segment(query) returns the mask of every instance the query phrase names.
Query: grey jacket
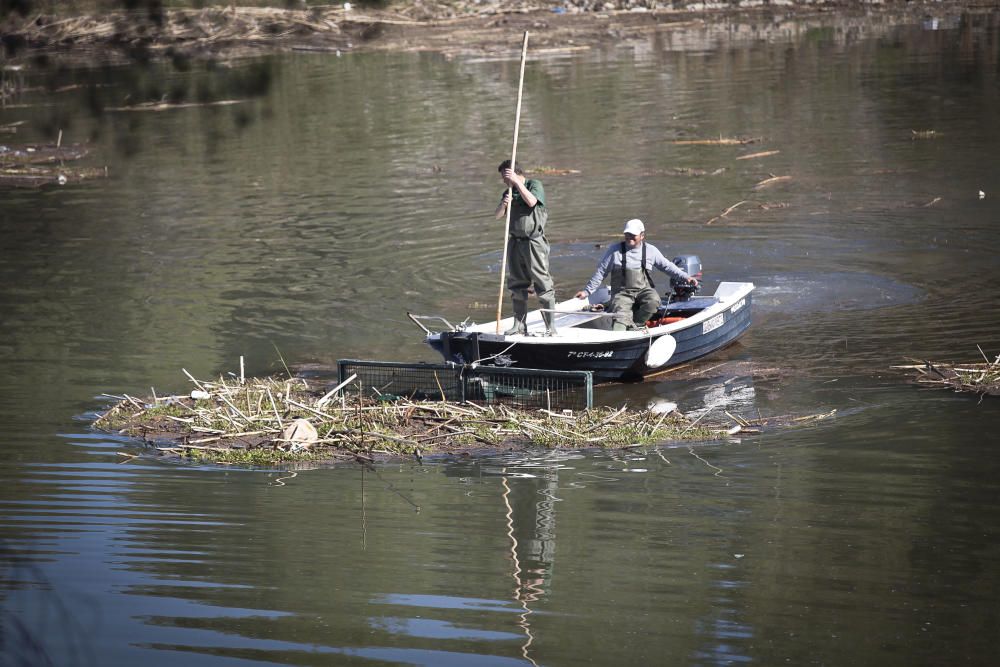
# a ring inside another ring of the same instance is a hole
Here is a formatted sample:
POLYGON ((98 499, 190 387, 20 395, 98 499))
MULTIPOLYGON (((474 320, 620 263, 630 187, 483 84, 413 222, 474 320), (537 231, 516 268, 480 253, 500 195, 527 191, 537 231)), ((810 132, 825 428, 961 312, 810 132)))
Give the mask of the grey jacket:
MULTIPOLYGON (((596 271, 590 279, 584 289, 589 293, 594 294, 610 271, 621 271, 622 255, 620 251, 621 243, 615 243, 608 248, 599 263, 596 271)), ((666 259, 656 247, 646 242, 646 264, 644 268, 648 271, 654 267, 671 276, 683 280, 689 280, 690 276, 670 261, 666 259)), ((642 245, 638 245, 627 251, 625 257, 625 269, 641 269, 642 245)))

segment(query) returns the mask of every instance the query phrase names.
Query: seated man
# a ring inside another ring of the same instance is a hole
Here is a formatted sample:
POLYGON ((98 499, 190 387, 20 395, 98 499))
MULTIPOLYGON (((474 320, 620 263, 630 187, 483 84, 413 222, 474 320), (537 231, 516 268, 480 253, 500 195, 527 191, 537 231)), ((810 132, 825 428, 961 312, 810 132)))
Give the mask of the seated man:
POLYGON ((661 300, 652 280, 651 271, 654 267, 673 277, 697 286, 697 281, 664 257, 655 246, 645 243, 644 225, 640 219, 631 219, 625 225, 623 242, 609 246, 585 288, 576 294, 576 298, 586 298, 599 288, 604 279, 610 272, 611 298, 609 310, 614 316, 613 330, 621 331, 641 328, 660 306, 661 300))

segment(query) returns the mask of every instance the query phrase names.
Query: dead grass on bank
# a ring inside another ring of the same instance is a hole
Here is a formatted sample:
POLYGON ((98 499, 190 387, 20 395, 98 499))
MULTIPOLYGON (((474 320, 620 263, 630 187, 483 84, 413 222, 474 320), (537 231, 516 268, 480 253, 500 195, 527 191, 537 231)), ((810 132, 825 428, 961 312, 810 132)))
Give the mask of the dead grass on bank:
POLYGON ((372 461, 446 454, 469 454, 538 448, 623 448, 669 441, 712 440, 739 433, 752 434, 777 423, 796 424, 827 417, 831 414, 805 418, 748 419, 727 413, 730 423, 688 418, 676 411, 663 414, 643 409, 602 407, 574 413, 516 409, 502 404, 485 405, 411 400, 394 396, 367 397, 351 383, 328 392, 300 378, 288 379, 274 378, 198 380, 187 374, 195 389, 189 394, 139 398, 125 395, 94 421, 97 429, 140 439, 157 454, 210 462, 265 465, 293 461, 372 461))

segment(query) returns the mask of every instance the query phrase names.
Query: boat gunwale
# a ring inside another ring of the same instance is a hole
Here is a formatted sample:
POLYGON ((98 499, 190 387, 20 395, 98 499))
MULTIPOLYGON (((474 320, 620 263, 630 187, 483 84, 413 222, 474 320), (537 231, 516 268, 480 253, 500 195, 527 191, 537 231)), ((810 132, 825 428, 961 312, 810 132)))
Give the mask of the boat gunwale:
MULTIPOLYGON (((619 343, 637 342, 647 339, 654 339, 669 334, 674 335, 701 324, 717 315, 731 310, 734 305, 751 294, 755 287, 753 282, 744 282, 722 281, 712 296, 717 299, 715 303, 680 321, 651 328, 644 328, 633 331, 616 331, 601 329, 583 329, 576 326, 561 328, 557 336, 546 336, 535 334, 524 335, 520 334, 506 335, 495 333, 495 322, 475 324, 465 329, 432 333, 425 337, 425 342, 433 346, 432 341, 440 341, 443 335, 456 333, 485 335, 516 344, 543 345, 605 345, 619 343), (724 300, 717 295, 724 285, 729 288, 724 300), (585 332, 589 334, 586 338, 568 335, 568 332, 585 332)), ((508 317, 501 320, 501 327, 513 325, 513 317, 508 317)), ((539 308, 528 312, 528 319, 534 315, 541 321, 541 313, 539 308)), ((556 304, 556 311, 561 306, 580 299, 571 299, 556 304)), ((569 315, 577 312, 566 310, 569 315)))

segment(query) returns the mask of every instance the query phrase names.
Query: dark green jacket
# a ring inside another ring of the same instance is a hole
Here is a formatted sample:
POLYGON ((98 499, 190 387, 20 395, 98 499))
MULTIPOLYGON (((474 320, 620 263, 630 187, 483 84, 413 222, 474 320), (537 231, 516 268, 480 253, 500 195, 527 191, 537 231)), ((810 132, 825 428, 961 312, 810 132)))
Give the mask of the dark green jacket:
POLYGON ((547 208, 545 204, 545 195, 543 186, 541 181, 534 179, 528 179, 525 183, 526 187, 538 200, 534 207, 528 207, 522 198, 517 188, 512 188, 512 202, 510 220, 510 235, 517 238, 540 238, 544 233, 547 220, 547 208))

